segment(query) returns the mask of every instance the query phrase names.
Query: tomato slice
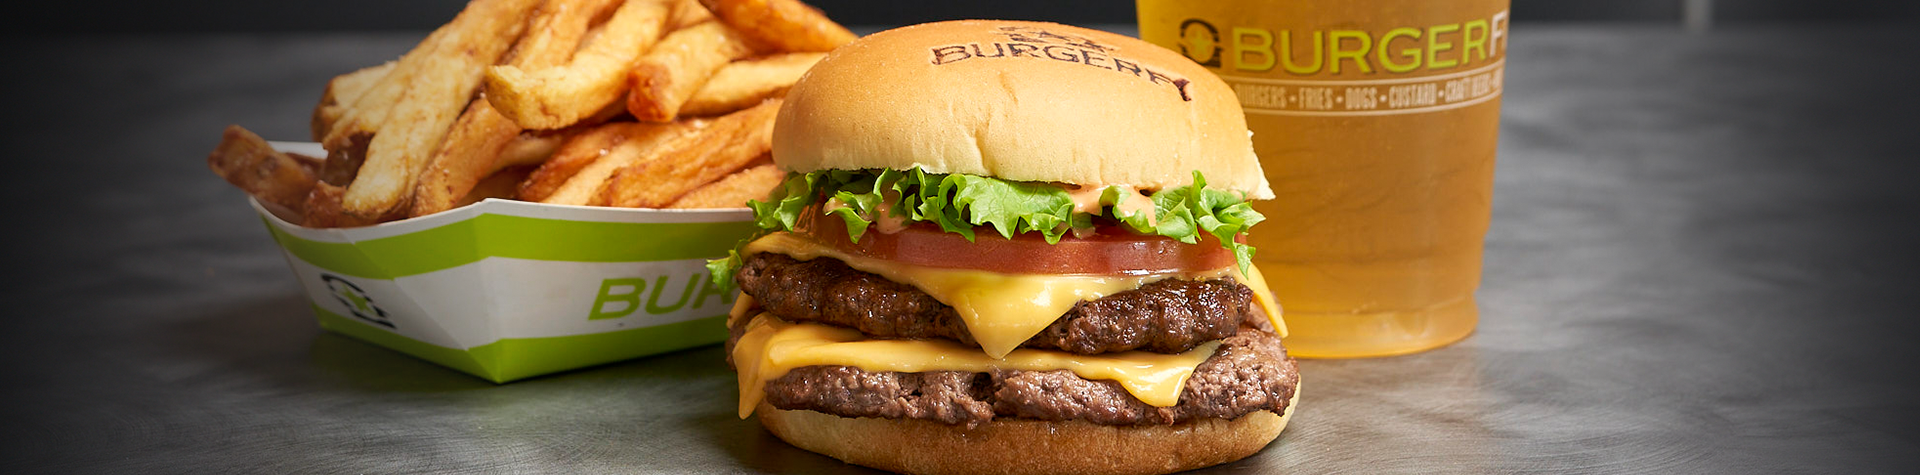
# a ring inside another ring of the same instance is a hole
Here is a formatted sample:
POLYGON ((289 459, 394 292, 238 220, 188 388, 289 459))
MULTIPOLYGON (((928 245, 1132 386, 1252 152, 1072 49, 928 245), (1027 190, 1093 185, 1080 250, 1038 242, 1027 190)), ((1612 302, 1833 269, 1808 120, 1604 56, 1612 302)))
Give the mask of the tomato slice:
POLYGON ((1077 237, 1070 233, 1051 245, 1036 233, 1020 234, 1011 239, 1002 237, 990 228, 979 228, 972 243, 961 235, 943 231, 932 223, 916 223, 894 233, 882 233, 869 227, 856 244, 849 239, 842 219, 804 212, 806 216, 795 226, 796 232, 843 251, 869 257, 928 267, 983 270, 1006 273, 1046 274, 1139 275, 1214 270, 1236 265, 1233 253, 1220 245, 1217 238, 1204 234, 1197 244, 1188 244, 1163 236, 1137 234, 1119 227, 1101 226, 1090 235, 1077 237))

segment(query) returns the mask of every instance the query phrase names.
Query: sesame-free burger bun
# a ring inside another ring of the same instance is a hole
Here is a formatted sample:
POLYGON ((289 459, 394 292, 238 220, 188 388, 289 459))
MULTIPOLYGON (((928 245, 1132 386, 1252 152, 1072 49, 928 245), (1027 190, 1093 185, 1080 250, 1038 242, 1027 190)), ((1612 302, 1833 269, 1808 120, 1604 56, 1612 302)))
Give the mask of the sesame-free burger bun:
POLYGON ((934 173, 965 173, 1018 181, 1052 181, 1087 186, 1128 185, 1149 191, 1191 184, 1194 170, 1203 173, 1211 187, 1243 193, 1253 200, 1273 197, 1252 148, 1243 113, 1232 90, 1212 73, 1179 54, 1130 37, 1053 23, 1010 21, 967 20, 922 24, 876 33, 836 49, 805 74, 787 94, 773 133, 773 159, 784 170, 805 172, 826 169, 909 169, 917 166, 934 173))

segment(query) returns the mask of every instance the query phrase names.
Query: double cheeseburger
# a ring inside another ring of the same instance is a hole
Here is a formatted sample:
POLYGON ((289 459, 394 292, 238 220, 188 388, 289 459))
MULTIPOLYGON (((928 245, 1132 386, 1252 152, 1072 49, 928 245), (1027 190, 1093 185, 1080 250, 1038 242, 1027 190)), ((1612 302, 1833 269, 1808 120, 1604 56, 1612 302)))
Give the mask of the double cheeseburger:
POLYGON ((743 292, 730 317, 729 357, 739 376, 741 418, 755 415, 770 432, 796 446, 864 466, 911 473, 1164 473, 1224 463, 1254 454, 1280 434, 1297 399, 1298 373, 1280 342, 1281 316, 1240 237, 1261 218, 1244 200, 1271 198, 1235 96, 1222 81, 1178 54, 1128 37, 1056 24, 1006 21, 953 21, 887 30, 847 44, 820 61, 788 93, 774 130, 773 159, 790 176, 766 201, 752 203, 762 233, 713 266, 715 279, 731 279, 743 292))

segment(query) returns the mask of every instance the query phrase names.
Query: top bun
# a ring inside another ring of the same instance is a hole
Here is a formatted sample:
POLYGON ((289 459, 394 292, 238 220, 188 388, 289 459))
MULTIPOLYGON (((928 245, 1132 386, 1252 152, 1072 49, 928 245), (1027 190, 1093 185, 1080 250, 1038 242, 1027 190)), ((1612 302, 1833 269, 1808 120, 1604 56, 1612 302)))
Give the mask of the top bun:
POLYGON ((814 66, 787 92, 773 135, 773 160, 783 169, 800 172, 828 169, 923 169, 932 173, 965 173, 1018 181, 1050 181, 1088 186, 1127 185, 1150 191, 1192 184, 1193 170, 1203 173, 1210 187, 1239 192, 1254 200, 1273 197, 1253 150, 1241 107, 1231 89, 1213 74, 1179 54, 1130 37, 1053 23, 1010 21, 965 20, 923 24, 879 32, 839 47, 814 66))

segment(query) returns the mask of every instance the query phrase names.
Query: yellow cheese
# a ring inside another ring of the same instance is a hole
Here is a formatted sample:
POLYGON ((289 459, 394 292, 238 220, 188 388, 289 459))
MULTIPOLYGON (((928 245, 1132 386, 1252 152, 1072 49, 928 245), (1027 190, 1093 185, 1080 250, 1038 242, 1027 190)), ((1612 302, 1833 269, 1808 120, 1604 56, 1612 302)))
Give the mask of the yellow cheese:
POLYGON ((1202 279, 1213 278, 1226 274, 1228 269, 1197 273, 1126 276, 1013 274, 977 270, 932 268, 852 255, 790 233, 780 232, 759 239, 745 247, 744 253, 772 252, 807 261, 822 256, 840 260, 854 269, 879 275, 890 280, 914 286, 955 309, 974 338, 988 355, 998 358, 1004 356, 1047 327, 1080 301, 1097 299, 1118 292, 1135 289, 1150 282, 1173 277, 1202 279))
POLYGON ((944 340, 869 340, 855 330, 816 324, 786 322, 763 313, 753 318, 731 353, 738 372, 740 418, 746 418, 764 397, 764 384, 796 368, 817 365, 845 365, 871 372, 913 372, 946 371, 988 372, 998 369, 1037 371, 1068 370, 1088 380, 1114 380, 1136 398, 1152 406, 1167 407, 1177 405, 1184 383, 1199 364, 1211 357, 1221 343, 1214 340, 1177 355, 1134 351, 1096 355, 1080 355, 1052 350, 1016 349, 995 360, 972 348, 944 340))
POLYGON ((1249 287, 1253 293, 1255 302, 1266 315, 1273 327, 1276 334, 1283 338, 1289 334, 1282 317, 1282 310, 1268 286, 1258 267, 1250 264, 1248 273, 1243 275, 1236 270, 1234 274, 1236 280, 1249 287))
POLYGON ((746 324, 750 312, 757 307, 757 303, 750 294, 741 293, 737 298, 735 304, 729 311, 726 323, 726 328, 733 328, 746 324))

